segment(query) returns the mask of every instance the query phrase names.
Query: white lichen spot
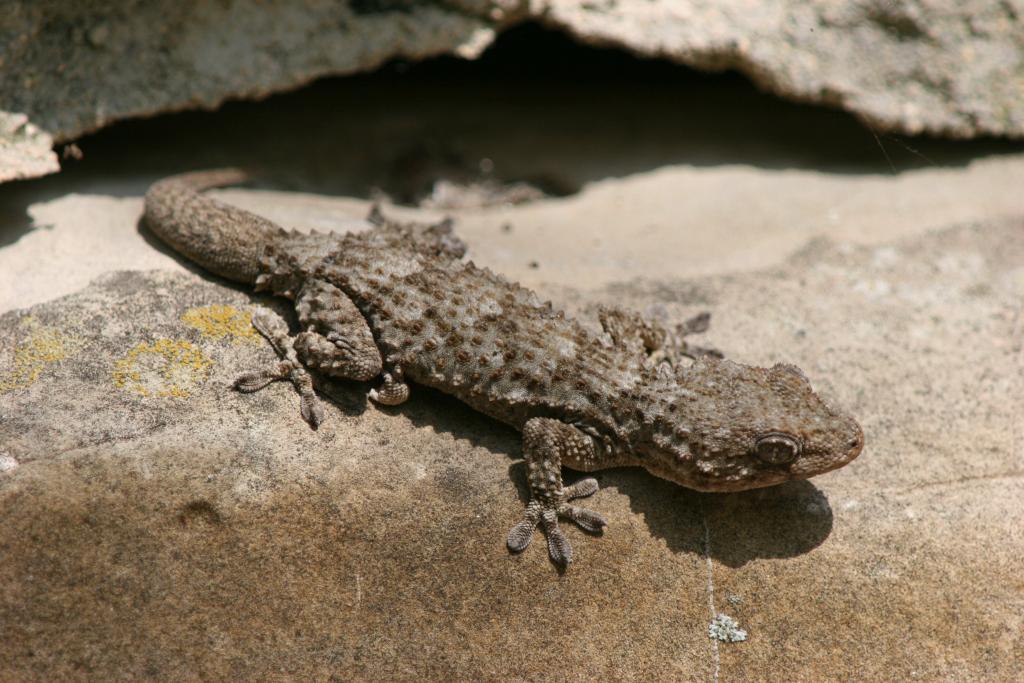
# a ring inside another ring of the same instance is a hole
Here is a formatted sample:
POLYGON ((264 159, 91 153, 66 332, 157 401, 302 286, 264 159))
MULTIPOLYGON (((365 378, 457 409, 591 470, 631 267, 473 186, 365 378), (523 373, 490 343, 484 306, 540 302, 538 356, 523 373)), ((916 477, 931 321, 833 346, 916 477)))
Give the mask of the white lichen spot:
POLYGON ((19 466, 19 462, 14 457, 9 455, 6 453, 0 453, 0 475, 14 470, 19 466))
POLYGON ((738 622, 729 616, 723 613, 718 613, 709 626, 708 630, 709 638, 716 639, 722 642, 741 642, 746 640, 748 636, 747 632, 739 628, 738 622))

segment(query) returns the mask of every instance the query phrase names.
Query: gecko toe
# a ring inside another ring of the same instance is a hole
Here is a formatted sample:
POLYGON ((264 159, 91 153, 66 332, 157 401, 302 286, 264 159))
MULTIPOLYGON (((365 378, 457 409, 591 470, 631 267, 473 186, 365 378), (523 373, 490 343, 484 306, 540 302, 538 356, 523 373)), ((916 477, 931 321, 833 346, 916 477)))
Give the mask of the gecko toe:
POLYGON ((288 379, 293 366, 287 362, 283 361, 278 363, 272 368, 247 372, 237 377, 234 381, 232 387, 238 391, 245 393, 252 393, 261 390, 273 382, 288 379))
POLYGON ((526 549, 529 545, 532 539, 533 534, 540 520, 540 505, 531 501, 524 513, 522 521, 512 527, 507 537, 507 546, 511 552, 518 553, 526 549))
POLYGON ((557 565, 564 567, 571 563, 573 555, 571 544, 558 526, 557 519, 558 515, 554 510, 548 509, 543 512, 542 520, 547 541, 550 559, 557 565))
POLYGON ((580 508, 572 505, 564 504, 559 510, 559 515, 571 520, 585 530, 592 533, 600 533, 604 528, 608 526, 607 521, 599 514, 595 512, 584 508, 580 508))
POLYGON ((275 368, 244 373, 236 378, 233 383, 234 389, 243 393, 253 393, 264 388, 273 382, 287 380, 292 383, 300 395, 300 411, 302 417, 315 431, 324 419, 324 409, 315 392, 311 375, 296 362, 285 360, 279 362, 275 368))
POLYGON ((301 416, 314 430, 318 429, 319 425, 324 421, 324 410, 322 404, 313 393, 301 395, 300 408, 301 416))
POLYGON ((592 478, 585 478, 569 486, 564 488, 564 495, 566 500, 570 500, 585 497, 592 495, 598 491, 599 485, 596 479, 592 478))
POLYGON ((706 332, 710 327, 710 320, 711 316, 710 312, 705 311, 693 316, 677 326, 677 330, 683 337, 691 334, 698 334, 706 332))
MULTIPOLYGON (((585 530, 592 533, 600 533, 607 525, 606 520, 598 513, 568 504, 542 503, 534 499, 527 507, 520 522, 511 528, 507 538, 508 549, 515 554, 521 552, 529 546, 536 528, 540 525, 546 538, 550 559, 557 565, 565 569, 573 560, 573 551, 570 542, 558 524, 559 517, 571 520, 585 530)), ((591 479, 584 490, 588 490, 587 496, 596 490, 597 484, 591 479)))
POLYGON ((236 378, 233 384, 233 388, 244 393, 252 393, 262 389, 273 382, 283 378, 276 373, 268 371, 255 371, 245 373, 236 378))
POLYGON ((507 546, 510 551, 514 553, 519 553, 526 549, 530 544, 537 523, 524 520, 513 526, 507 537, 507 546))

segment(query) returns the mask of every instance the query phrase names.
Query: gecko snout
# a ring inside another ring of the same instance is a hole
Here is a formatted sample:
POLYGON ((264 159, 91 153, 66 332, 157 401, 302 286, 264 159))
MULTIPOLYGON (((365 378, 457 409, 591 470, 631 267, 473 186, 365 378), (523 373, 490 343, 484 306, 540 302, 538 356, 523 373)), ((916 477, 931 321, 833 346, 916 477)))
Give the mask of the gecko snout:
POLYGON ((851 419, 851 434, 847 442, 848 452, 847 462, 857 457, 863 448, 864 444, 864 437, 863 430, 857 422, 851 419))

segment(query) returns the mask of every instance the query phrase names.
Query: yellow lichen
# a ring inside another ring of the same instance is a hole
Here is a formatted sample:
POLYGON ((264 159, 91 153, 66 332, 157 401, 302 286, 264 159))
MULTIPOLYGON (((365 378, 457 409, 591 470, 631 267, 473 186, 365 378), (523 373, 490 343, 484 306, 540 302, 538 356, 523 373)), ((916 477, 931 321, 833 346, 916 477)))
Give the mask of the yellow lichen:
POLYGON ((62 334, 56 329, 39 325, 31 316, 27 316, 20 321, 19 326, 27 329, 30 333, 27 339, 14 347, 13 362, 10 370, 0 375, 0 393, 16 389, 25 388, 33 384, 48 365, 63 361, 77 344, 76 338, 62 334))
POLYGON ((186 398, 190 395, 189 389, 204 380, 213 364, 212 360, 187 340, 160 338, 151 344, 146 342, 138 344, 124 357, 116 362, 113 377, 115 386, 148 397, 165 397, 186 398))
POLYGON ((181 317, 182 322, 200 332, 204 338, 218 340, 228 337, 235 343, 248 342, 258 342, 258 337, 255 330, 252 326, 251 313, 226 305, 211 305, 189 309, 181 317))

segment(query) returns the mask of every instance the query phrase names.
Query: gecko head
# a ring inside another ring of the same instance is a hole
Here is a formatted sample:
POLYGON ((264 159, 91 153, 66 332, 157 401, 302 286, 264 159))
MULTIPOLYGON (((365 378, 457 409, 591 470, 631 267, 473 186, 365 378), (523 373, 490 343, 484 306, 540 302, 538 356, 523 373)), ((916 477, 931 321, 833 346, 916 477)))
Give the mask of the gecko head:
POLYGON ((781 364, 768 368, 746 366, 726 360, 702 358, 658 387, 659 409, 642 450, 645 467, 655 474, 702 491, 733 491, 774 485, 791 479, 804 479, 844 466, 859 455, 864 440, 861 428, 852 417, 826 403, 814 392, 808 379, 797 366, 781 364))

